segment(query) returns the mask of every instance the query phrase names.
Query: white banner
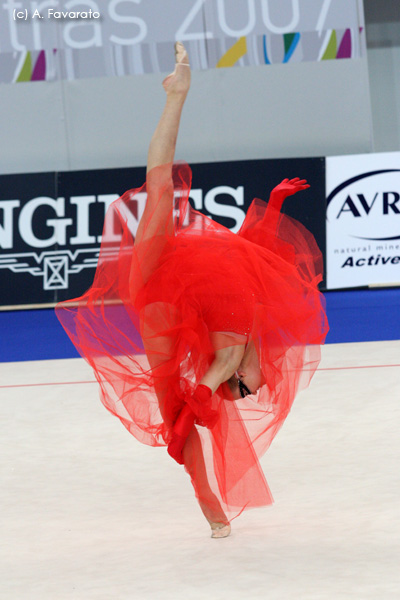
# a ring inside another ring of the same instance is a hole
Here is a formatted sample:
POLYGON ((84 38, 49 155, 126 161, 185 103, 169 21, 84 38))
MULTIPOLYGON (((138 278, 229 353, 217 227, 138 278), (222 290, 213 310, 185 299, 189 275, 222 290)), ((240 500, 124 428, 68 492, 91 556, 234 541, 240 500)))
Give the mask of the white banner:
POLYGON ((327 158, 326 167, 327 211, 327 289, 349 288, 377 284, 400 283, 400 152, 334 157, 327 158))
POLYGON ((0 3, 0 82, 9 83, 32 81, 117 76, 170 71, 174 65, 172 46, 176 39, 183 41, 188 48, 193 70, 239 66, 262 65, 342 59, 357 59, 364 55, 365 43, 362 0, 96 0, 48 0, 40 2, 25 0, 7 0, 0 3))

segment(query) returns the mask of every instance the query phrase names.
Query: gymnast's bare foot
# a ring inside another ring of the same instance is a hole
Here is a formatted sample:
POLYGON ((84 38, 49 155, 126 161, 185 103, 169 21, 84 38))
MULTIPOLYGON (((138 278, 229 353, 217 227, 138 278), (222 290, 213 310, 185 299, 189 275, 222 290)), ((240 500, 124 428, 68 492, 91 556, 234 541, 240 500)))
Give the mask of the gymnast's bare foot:
POLYGON ((191 72, 188 55, 184 45, 180 42, 176 42, 175 47, 175 59, 176 63, 174 72, 166 77, 163 82, 163 86, 168 96, 175 95, 186 97, 190 87, 191 76, 191 72))
POLYGON ((213 538, 224 538, 229 536, 231 532, 231 527, 229 523, 227 524, 223 523, 211 522, 209 521, 211 528, 212 531, 211 536, 213 538))
POLYGON ((211 536, 213 538, 223 538, 229 536, 231 532, 231 527, 221 507, 218 515, 214 512, 214 518, 220 517, 222 521, 216 521, 210 520, 205 512, 204 507, 202 507, 203 513, 207 520, 210 525, 212 533, 211 536))
POLYGON ((222 538, 227 537, 230 535, 231 531, 231 527, 229 523, 225 522, 216 522, 212 521, 206 517, 208 522, 209 522, 211 529, 211 537, 214 538, 222 538))

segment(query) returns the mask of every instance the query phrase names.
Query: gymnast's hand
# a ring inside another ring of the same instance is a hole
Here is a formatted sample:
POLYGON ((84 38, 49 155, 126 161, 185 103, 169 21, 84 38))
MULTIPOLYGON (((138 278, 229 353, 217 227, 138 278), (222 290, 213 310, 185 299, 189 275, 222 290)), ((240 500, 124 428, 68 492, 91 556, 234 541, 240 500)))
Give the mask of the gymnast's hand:
POLYGON ((172 435, 167 450, 169 455, 180 464, 184 465, 183 450, 187 438, 195 423, 195 416, 188 404, 185 403, 172 429, 172 435))
POLYGON ((281 183, 274 188, 271 193, 272 194, 285 198, 298 192, 299 191, 309 188, 310 186, 305 179, 301 179, 297 177, 289 180, 288 178, 284 179, 281 183))
POLYGON ((203 384, 199 384, 191 397, 188 397, 173 426, 171 439, 167 449, 169 455, 180 464, 184 464, 183 451, 186 441, 196 421, 203 426, 210 428, 214 427, 219 418, 219 413, 211 408, 211 404, 212 390, 207 386, 203 384))
POLYGON ((310 186, 305 179, 301 179, 297 177, 289 180, 288 178, 285 179, 278 185, 273 189, 270 195, 269 203, 269 207, 274 209, 280 210, 282 205, 285 198, 298 192, 299 191, 304 190, 310 187, 310 186))

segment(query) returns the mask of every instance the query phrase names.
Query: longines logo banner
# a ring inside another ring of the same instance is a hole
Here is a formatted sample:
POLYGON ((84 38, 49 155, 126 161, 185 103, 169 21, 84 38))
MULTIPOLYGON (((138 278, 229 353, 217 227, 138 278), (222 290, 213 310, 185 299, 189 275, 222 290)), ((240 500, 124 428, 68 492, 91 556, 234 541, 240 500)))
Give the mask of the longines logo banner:
MULTIPOLYGON (((81 295, 92 283, 102 237, 104 216, 111 203, 127 190, 141 186, 145 178, 145 168, 132 168, 52 173, 5 175, 0 177, 0 306, 7 306, 49 303, 81 295)), ((313 232, 322 251, 325 252, 325 161, 321 158, 308 159, 262 160, 200 164, 193 165, 193 183, 190 200, 195 209, 200 211, 236 232, 240 227, 253 197, 268 199, 270 190, 285 177, 299 176, 308 179, 312 188, 286 200, 284 211, 302 222, 313 232)), ((134 236, 146 201, 146 194, 140 193, 133 199, 131 212, 126 215, 134 236)), ((106 231, 107 239, 111 241, 114 232, 106 231)))
POLYGON ((369 285, 400 282, 400 152, 327 158, 327 288, 349 288, 369 285))
POLYGON ((170 47, 177 39, 188 45, 193 70, 226 67, 357 58, 365 54, 365 44, 362 0, 113 0, 63 1, 59 0, 35 1, 4 0, 0 5, 0 37, 1 41, 0 82, 11 83, 26 81, 53 80, 126 75, 171 71, 173 67, 173 54, 170 47))

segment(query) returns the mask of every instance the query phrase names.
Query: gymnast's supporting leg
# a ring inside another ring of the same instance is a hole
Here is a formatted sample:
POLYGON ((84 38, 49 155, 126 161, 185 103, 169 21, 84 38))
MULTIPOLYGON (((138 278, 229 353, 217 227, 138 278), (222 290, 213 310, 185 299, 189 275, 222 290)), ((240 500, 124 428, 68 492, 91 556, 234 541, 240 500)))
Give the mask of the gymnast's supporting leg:
MULTIPOLYGON (((227 537, 231 529, 223 510, 218 499, 212 491, 209 485, 203 454, 203 450, 200 437, 195 426, 193 426, 186 441, 183 451, 184 464, 190 476, 202 511, 212 529, 212 537, 216 538, 227 537)), ((165 373, 165 360, 173 351, 173 340, 166 337, 159 336, 157 339, 150 336, 148 340, 143 334, 144 347, 153 373, 163 371, 163 377, 157 377, 154 382, 154 386, 163 420, 168 427, 172 427, 173 423, 165 406, 165 398, 168 391, 169 384, 176 379, 176 373, 170 373, 168 378, 165 373)), ((142 333, 146 333, 145 328, 142 333)))
MULTIPOLYGON (((183 457, 185 466, 190 476, 203 513, 212 528, 212 538, 226 537, 230 532, 230 526, 219 502, 209 485, 203 454, 203 450, 200 437, 195 426, 193 426, 183 449, 183 457)), ((179 373, 171 371, 169 358, 174 355, 174 338, 163 336, 154 337, 152 331, 148 330, 145 319, 141 333, 145 351, 154 377, 154 386, 163 420, 168 427, 172 427, 173 423, 164 402, 170 386, 179 377, 179 373)), ((158 304, 146 306, 146 318, 162 320, 162 316, 159 312, 160 308, 158 304)), ((206 381, 214 389, 217 384, 210 377, 206 381)), ((178 313, 175 318, 179 321, 178 313)), ((218 378, 219 372, 215 374, 218 378)), ((212 374, 212 369, 208 372, 212 374)))
POLYGON ((230 525, 222 508, 218 499, 212 491, 209 484, 203 454, 203 450, 200 438, 195 426, 193 427, 189 435, 183 450, 184 464, 190 476, 198 498, 201 509, 205 517, 211 526, 213 538, 220 538, 227 537, 231 531, 230 525))

